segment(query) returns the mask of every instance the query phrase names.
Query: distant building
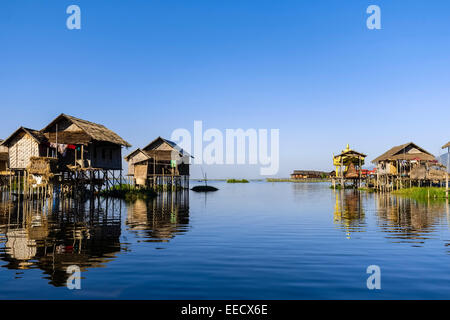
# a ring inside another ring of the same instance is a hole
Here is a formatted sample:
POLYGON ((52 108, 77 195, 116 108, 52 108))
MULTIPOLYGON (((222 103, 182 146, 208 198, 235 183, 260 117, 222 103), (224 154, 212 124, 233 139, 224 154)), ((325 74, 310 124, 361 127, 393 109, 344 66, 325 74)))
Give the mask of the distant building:
POLYGON ((293 179, 314 179, 329 178, 330 176, 330 172, 317 171, 309 170, 294 170, 294 172, 290 175, 292 180, 293 179))

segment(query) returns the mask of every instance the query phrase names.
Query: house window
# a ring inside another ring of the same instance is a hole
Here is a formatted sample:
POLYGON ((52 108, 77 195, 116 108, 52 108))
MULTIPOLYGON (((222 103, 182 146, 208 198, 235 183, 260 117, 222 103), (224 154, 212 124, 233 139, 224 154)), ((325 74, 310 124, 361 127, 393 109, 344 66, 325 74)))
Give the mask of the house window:
POLYGON ((114 150, 110 149, 110 154, 109 152, 110 158, 111 161, 113 158, 113 151, 114 150))
POLYGON ((96 160, 97 156, 97 148, 94 148, 94 157, 96 160))
POLYGON ((104 149, 102 149, 102 159, 104 160, 106 157, 106 150, 104 149))

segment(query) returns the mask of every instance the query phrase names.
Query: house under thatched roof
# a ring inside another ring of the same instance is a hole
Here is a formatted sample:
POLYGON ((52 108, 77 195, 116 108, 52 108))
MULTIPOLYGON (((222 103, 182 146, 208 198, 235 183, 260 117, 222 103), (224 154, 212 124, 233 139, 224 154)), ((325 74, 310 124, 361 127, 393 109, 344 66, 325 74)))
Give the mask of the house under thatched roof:
POLYGON ((44 148, 47 143, 46 137, 39 131, 30 128, 20 127, 3 142, 2 146, 6 146, 8 150, 9 168, 15 170, 23 170, 29 165, 31 157, 45 156, 44 148))
POLYGON ((92 140, 100 142, 107 142, 121 146, 130 147, 131 145, 114 132, 102 125, 64 114, 61 114, 43 129, 41 130, 49 140, 51 142, 56 142, 56 137, 59 143, 69 144, 88 143, 92 141, 92 140), (58 124, 58 129, 56 129, 56 124, 58 124))
POLYGON ((412 142, 410 142, 405 144, 394 147, 372 161, 375 164, 381 161, 385 161, 394 160, 392 161, 401 160, 412 160, 416 159, 424 161, 431 161, 436 159, 434 155, 412 142))
POLYGON ((447 144, 442 147, 442 149, 449 148, 450 148, 450 142, 447 143, 447 144))
POLYGON ((27 134, 39 144, 46 142, 47 139, 46 139, 45 135, 40 132, 40 131, 28 128, 22 127, 20 127, 6 139, 1 144, 4 146, 9 146, 10 142, 18 135, 21 133, 27 134))
POLYGON ((156 139, 155 139, 142 149, 138 148, 125 157, 125 159, 128 163, 128 176, 134 176, 138 184, 145 184, 148 176, 153 177, 161 175, 168 175, 185 176, 184 178, 189 175, 189 159, 190 155, 185 151, 179 147, 176 143, 158 136, 156 139))

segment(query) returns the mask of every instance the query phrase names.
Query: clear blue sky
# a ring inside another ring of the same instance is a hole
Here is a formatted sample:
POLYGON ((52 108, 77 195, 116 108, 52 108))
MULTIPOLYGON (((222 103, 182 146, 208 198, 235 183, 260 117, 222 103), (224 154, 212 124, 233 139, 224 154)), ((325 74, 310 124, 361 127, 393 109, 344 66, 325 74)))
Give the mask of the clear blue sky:
MULTIPOLYGON (((369 161, 394 145, 413 141, 435 154, 450 138, 449 122, 450 116, 450 1, 378 1, 355 1, 177 0, 94 0, 19 0, 0 2, 0 100, 1 116, 0 137, 4 138, 21 125, 39 129, 61 112, 104 124, 118 133, 135 147, 143 146, 158 135, 169 137, 174 128, 192 129, 194 120, 203 120, 205 128, 280 128, 281 167, 278 176, 286 176, 294 169, 331 170, 331 154, 343 149, 346 144, 369 155, 369 161), (367 30, 366 25, 366 9, 371 3, 381 6, 382 30, 367 30), (66 8, 72 4, 80 5, 82 13, 82 30, 66 29, 66 8)), ((204 168, 210 177, 257 177, 258 167, 204 168)))

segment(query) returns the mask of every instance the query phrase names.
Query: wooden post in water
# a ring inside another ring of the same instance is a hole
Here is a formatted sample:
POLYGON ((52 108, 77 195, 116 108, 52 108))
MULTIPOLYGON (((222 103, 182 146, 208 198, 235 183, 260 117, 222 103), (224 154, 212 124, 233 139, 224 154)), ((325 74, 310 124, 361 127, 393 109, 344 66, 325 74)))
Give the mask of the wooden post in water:
POLYGON ((448 149, 447 158, 447 166, 446 183, 446 198, 448 201, 449 197, 449 179, 450 155, 450 146, 446 149, 448 149))
POLYGON ((362 169, 361 160, 361 156, 358 156, 359 160, 359 188, 362 188, 362 169))

